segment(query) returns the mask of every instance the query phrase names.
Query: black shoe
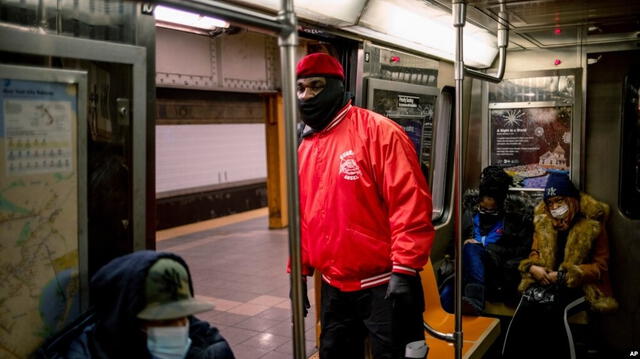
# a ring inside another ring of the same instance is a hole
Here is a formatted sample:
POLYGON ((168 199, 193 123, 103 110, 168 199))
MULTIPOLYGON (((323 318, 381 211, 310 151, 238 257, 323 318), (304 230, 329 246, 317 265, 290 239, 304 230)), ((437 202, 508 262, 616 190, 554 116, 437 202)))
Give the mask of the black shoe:
POLYGON ((482 314, 483 310, 483 305, 482 305, 472 298, 464 297, 463 295, 462 300, 462 313, 465 315, 478 316, 482 314))

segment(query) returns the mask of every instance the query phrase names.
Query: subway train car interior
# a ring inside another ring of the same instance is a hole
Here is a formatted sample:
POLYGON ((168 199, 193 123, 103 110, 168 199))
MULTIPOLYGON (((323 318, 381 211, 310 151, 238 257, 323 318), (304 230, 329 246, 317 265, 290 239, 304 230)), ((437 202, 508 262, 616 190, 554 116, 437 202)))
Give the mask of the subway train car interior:
MULTIPOLYGON (((309 222, 328 213, 377 218, 369 202, 332 206, 325 200, 312 220, 304 217, 305 201, 315 196, 303 174, 312 144, 351 117, 342 111, 326 129, 312 129, 303 114, 305 92, 328 93, 332 81, 342 80, 346 106, 402 129, 408 157, 387 157, 383 183, 408 161, 426 181, 431 203, 412 208, 434 230, 430 249, 422 252, 426 265, 414 269, 425 305, 421 320, 426 349, 412 357, 409 342, 402 358, 511 358, 540 357, 578 359, 640 358, 640 1, 634 0, 69 0, 0 0, 0 345, 0 358, 333 358, 320 345, 328 346, 325 291, 335 273, 305 272, 309 222), (171 292, 189 302, 187 347, 178 355, 156 356, 149 320, 166 324, 171 317, 153 314, 152 298, 163 290, 149 284, 158 264, 171 265, 159 258, 169 258, 186 292, 171 292), (301 75, 299 61, 319 53, 340 68, 339 78, 309 85, 301 75), (210 349, 195 356, 193 326, 207 322, 214 342, 229 347, 228 357, 210 349), (93 335, 105 335, 108 319, 112 337, 80 355, 73 339, 98 327, 93 335), (138 286, 144 304, 126 319, 100 317, 100 308, 117 306, 122 311, 136 307, 138 286), (112 260, 137 253, 154 265, 112 260), (122 295, 99 286, 115 281, 122 295), (545 307, 544 317, 526 310, 545 307)), ((366 169, 350 150, 340 154, 335 171, 355 186, 363 182, 366 169)), ((373 335, 363 340, 362 355, 340 354, 339 358, 382 358, 373 335)), ((378 272, 358 283, 391 287, 398 263, 388 260, 392 279, 378 272)), ((375 242, 381 234, 364 226, 349 233, 375 242)), ((366 262, 366 256, 353 246, 349 259, 366 262)), ((409 194, 397 200, 406 207, 413 197, 409 194)), ((377 188, 380 198, 387 199, 386 189, 377 188)), ((389 240, 368 245, 390 246, 389 240)), ((383 203, 382 214, 394 207, 383 203)), ((409 192, 421 192, 418 182, 409 192)))

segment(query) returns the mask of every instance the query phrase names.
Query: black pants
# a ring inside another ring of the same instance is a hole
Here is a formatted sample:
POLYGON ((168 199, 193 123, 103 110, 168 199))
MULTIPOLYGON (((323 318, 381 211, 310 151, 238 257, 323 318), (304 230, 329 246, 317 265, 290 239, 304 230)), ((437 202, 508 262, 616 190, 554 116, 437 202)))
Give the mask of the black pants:
POLYGON ((364 345, 365 338, 369 336, 373 358, 378 359, 396 359, 403 358, 406 344, 419 340, 424 340, 424 333, 422 325, 422 313, 424 309, 423 293, 419 276, 416 276, 414 292, 419 293, 419 298, 413 299, 404 299, 402 304, 396 300, 385 299, 387 284, 352 292, 343 292, 323 281, 321 291, 321 320, 320 359, 363 359, 365 354, 364 345))
POLYGON ((564 288, 558 295, 558 300, 552 304, 529 303, 523 296, 508 327, 503 348, 503 359, 510 359, 541 358, 548 359, 570 359, 573 345, 573 340, 569 336, 570 332, 567 331, 565 320, 565 309, 568 317, 588 307, 580 290, 564 288))

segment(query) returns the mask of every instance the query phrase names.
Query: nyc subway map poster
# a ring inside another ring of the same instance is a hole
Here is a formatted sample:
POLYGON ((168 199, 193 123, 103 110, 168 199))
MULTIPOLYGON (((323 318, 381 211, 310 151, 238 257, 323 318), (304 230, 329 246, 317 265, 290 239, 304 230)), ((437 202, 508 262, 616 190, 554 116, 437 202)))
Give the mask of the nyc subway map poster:
POLYGON ((79 313, 78 241, 78 167, 77 152, 78 84, 47 81, 34 81, 10 78, 5 70, 0 77, 0 250, 2 254, 0 258, 0 358, 23 358, 38 347, 46 338, 79 313))

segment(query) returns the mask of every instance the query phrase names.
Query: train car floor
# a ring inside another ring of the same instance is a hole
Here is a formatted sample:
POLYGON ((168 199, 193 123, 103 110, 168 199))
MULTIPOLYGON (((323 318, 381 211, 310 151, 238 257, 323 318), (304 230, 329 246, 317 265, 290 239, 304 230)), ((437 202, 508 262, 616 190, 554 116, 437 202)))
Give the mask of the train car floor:
MULTIPOLYGON (((288 230, 269 230, 266 208, 240 214, 157 232, 157 250, 176 253, 187 261, 193 278, 196 296, 211 302, 215 305, 214 310, 197 316, 216 326, 227 340, 238 359, 290 359, 293 351, 289 291, 289 279, 286 269, 288 254, 288 230)), ((305 320, 305 334, 307 355, 313 355, 317 350, 315 346, 315 314, 313 305, 314 293, 310 287, 309 296, 313 306, 305 320)))

